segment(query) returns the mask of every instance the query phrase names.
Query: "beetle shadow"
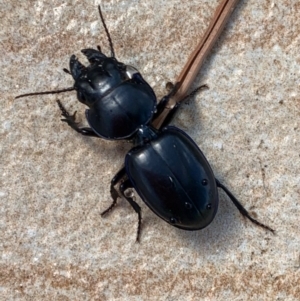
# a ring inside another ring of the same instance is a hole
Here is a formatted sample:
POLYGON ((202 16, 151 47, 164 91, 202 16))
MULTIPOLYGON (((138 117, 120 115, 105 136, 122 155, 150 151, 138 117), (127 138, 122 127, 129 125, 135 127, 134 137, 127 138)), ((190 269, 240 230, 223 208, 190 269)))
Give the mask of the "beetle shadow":
MULTIPOLYGON (((68 128, 65 130, 69 130, 70 134, 76 136, 81 141, 80 144, 84 143, 87 147, 89 149, 89 153, 93 152, 94 156, 99 156, 100 153, 103 157, 112 162, 118 161, 118 158, 123 158, 123 161, 121 163, 120 168, 124 161, 126 153, 134 146, 130 142, 123 140, 111 140, 105 139, 101 137, 91 137, 79 135, 74 131, 68 128)), ((81 127, 89 127, 85 119, 84 112, 81 107, 80 113, 78 115, 78 119, 81 127)))
MULTIPOLYGON (((241 229, 252 227, 257 227, 241 215, 230 199, 222 190, 218 189, 219 193, 219 204, 218 211, 212 223, 205 228, 197 231, 186 231, 175 228, 177 236, 189 246, 202 253, 207 249, 211 250, 210 246, 212 243, 224 252, 228 249, 232 248, 232 244, 236 239, 237 235, 234 235, 241 229)), ((197 132, 201 127, 201 101, 199 100, 201 96, 206 91, 204 90, 182 103, 172 123, 189 134, 194 141, 197 136, 197 132), (183 109, 187 110, 183 118, 180 118, 178 115, 182 114, 183 109), (192 127, 193 124, 197 124, 199 128, 192 127), (189 125, 186 125, 185 119, 187 120, 189 125)), ((218 40, 203 64, 199 73, 196 77, 191 91, 201 84, 199 82, 206 83, 209 87, 209 82, 207 81, 208 75, 214 63, 215 58, 223 44, 227 42, 229 33, 234 25, 235 26, 240 15, 240 11, 245 5, 245 1, 241 0, 236 6, 226 26, 228 30, 224 30, 222 35, 218 39, 218 40)), ((258 231, 265 231, 258 227, 258 231)))
POLYGON ((82 137, 83 140, 84 138, 84 143, 88 144, 88 148, 89 147, 94 151, 97 156, 101 153, 108 157, 111 157, 112 162, 114 162, 114 159, 119 157, 124 158, 127 153, 133 146, 133 145, 125 141, 112 141, 99 138, 87 137, 82 137))
POLYGON ((238 235, 235 234, 241 229, 249 227, 248 226, 255 227, 251 222, 243 218, 243 217, 231 201, 225 194, 219 190, 219 205, 217 213, 212 223, 205 228, 197 231, 186 231, 178 229, 175 230, 179 238, 186 243, 188 248, 193 248, 202 254, 209 251, 211 255, 212 251, 212 246, 215 246, 215 254, 220 250, 226 253, 227 249, 230 249, 236 240, 238 235))

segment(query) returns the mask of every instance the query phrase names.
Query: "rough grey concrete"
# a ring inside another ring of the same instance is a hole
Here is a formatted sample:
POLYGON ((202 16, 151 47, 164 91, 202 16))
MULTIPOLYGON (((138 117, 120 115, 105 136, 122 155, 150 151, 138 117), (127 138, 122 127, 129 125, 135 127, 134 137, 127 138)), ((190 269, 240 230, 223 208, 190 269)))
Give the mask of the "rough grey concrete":
MULTIPOLYGON (((267 1, 251 0, 240 2, 222 36, 213 50, 195 83, 195 87, 206 82, 210 89, 201 93, 182 108, 174 123, 188 133, 202 149, 211 163, 216 175, 228 186, 251 213, 276 230, 276 235, 272 235, 244 220, 224 194, 220 193, 220 208, 214 222, 203 231, 187 232, 173 228, 158 218, 137 198, 143 210, 143 230, 140 244, 135 244, 136 226, 136 215, 125 201, 121 201, 113 213, 103 220, 99 213, 110 204, 109 182, 122 163, 130 144, 85 138, 73 132, 61 122, 55 95, 14 100, 14 96, 23 93, 72 86, 71 77, 61 71, 68 66, 69 56, 74 53, 82 58, 80 49, 100 44, 108 51, 107 43, 96 9, 97 1, 0 1, 1 39, 1 96, 0 133, 1 137, 0 216, 0 300, 276 300, 292 301, 300 300, 300 234, 299 226, 300 206, 299 148, 300 112, 300 4, 298 0, 267 1)), ((114 0, 101 3, 115 46, 117 57, 124 62, 136 66, 153 87, 159 97, 163 96, 165 83, 176 78, 192 50, 200 39, 219 1, 213 0, 190 1, 168 0, 129 1, 114 0)), ((84 107, 77 102, 74 92, 58 96, 70 110, 78 110, 80 119, 84 119, 84 107)))

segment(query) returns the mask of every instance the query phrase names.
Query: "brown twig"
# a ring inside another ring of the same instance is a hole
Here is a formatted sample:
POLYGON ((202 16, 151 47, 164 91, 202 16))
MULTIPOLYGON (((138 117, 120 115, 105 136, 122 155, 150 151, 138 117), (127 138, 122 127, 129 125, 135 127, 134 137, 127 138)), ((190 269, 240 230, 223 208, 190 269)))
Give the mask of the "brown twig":
POLYGON ((204 36, 196 48, 191 55, 188 61, 184 67, 176 82, 178 89, 174 95, 170 99, 165 109, 153 123, 153 124, 158 129, 166 118, 170 110, 186 96, 188 90, 192 84, 200 69, 207 55, 208 55, 223 29, 238 1, 239 0, 223 0, 218 7, 216 11, 204 36))

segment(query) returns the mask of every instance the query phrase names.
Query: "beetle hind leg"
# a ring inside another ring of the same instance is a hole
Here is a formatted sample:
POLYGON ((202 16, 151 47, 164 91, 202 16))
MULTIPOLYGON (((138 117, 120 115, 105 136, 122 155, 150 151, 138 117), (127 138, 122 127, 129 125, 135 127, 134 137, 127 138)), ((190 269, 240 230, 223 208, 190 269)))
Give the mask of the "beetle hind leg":
POLYGON ((273 233, 274 235, 275 231, 276 230, 274 230, 268 226, 258 221, 252 217, 251 216, 248 212, 242 205, 227 188, 216 179, 216 181, 217 187, 221 188, 228 196, 237 208, 242 215, 247 218, 253 223, 273 233))
POLYGON ((141 229, 142 214, 141 213, 141 207, 133 200, 132 195, 133 194, 126 194, 125 190, 126 191, 129 188, 133 188, 133 187, 129 179, 125 180, 120 186, 120 191, 122 195, 129 203, 133 208, 138 215, 138 226, 137 231, 136 242, 139 242, 141 229))

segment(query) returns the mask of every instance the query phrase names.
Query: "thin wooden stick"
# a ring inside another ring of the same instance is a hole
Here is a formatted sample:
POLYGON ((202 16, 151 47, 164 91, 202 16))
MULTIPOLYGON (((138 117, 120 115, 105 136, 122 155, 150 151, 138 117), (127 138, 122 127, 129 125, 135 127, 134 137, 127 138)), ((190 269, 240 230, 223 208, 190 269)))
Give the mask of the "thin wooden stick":
POLYGON ((238 1, 239 0, 223 0, 217 8, 208 28, 205 33, 204 36, 196 48, 190 56, 188 61, 177 79, 176 84, 178 89, 174 95, 170 99, 166 108, 152 124, 157 128, 159 128, 167 116, 170 110, 186 96, 188 90, 194 81, 207 55, 208 55, 223 29, 238 1))

